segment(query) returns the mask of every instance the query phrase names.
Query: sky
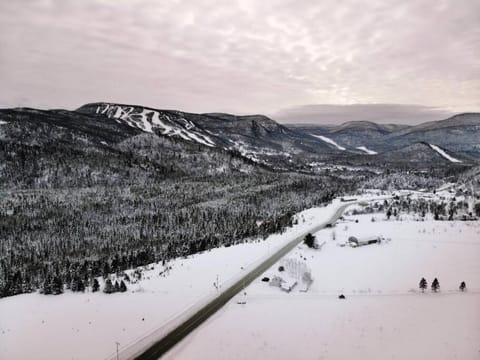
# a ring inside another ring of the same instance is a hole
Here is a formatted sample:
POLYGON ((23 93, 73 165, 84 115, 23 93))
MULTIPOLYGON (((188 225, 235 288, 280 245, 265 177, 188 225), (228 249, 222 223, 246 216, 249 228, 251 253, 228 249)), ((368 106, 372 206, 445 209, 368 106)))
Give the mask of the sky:
POLYGON ((454 113, 480 110, 480 0, 371 0, 367 1, 343 0, 197 0, 193 1, 171 0, 0 0, 0 107, 21 106, 74 109, 85 103, 103 101, 144 105, 156 108, 201 112, 262 113, 284 122, 338 123, 346 119, 412 123, 443 118, 454 113))

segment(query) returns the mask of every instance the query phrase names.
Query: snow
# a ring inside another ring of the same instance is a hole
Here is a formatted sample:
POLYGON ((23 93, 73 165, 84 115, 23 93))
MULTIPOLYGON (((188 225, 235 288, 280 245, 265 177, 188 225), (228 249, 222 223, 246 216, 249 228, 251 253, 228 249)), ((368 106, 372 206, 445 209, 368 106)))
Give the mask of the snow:
POLYGON ((462 161, 455 158, 447 154, 444 150, 437 146, 433 144, 429 144, 429 146, 443 157, 451 162, 456 163, 461 163, 462 161))
POLYGON ((478 329, 474 320, 480 318, 477 295, 467 293, 453 302, 450 296, 438 296, 432 301, 432 295, 428 294, 421 298, 410 296, 397 297, 365 296, 348 297, 345 301, 333 297, 308 298, 307 293, 302 297, 284 293, 282 298, 260 298, 252 299, 247 296, 246 305, 230 304, 215 317, 215 332, 208 326, 197 332, 193 339, 182 344, 166 356, 164 360, 201 359, 276 359, 280 360, 299 359, 323 359, 328 360, 363 359, 375 360, 392 359, 428 359, 449 360, 453 359, 478 360, 478 329))
POLYGON ((237 141, 229 140, 233 145, 229 148, 239 151, 241 155, 255 162, 260 163, 265 162, 260 160, 257 156, 259 155, 264 156, 282 156, 287 158, 291 158, 291 154, 287 152, 277 151, 272 149, 258 148, 253 147, 246 143, 242 141, 237 141))
POLYGON ((8 122, 0 120, 0 125, 4 125, 9 123, 8 122))
POLYGON ((296 215, 300 222, 282 234, 274 234, 266 239, 217 249, 190 257, 177 259, 167 264, 172 267, 167 276, 158 275, 165 270, 161 264, 151 264, 151 270, 144 271, 144 279, 136 284, 127 284, 128 292, 109 295, 101 293, 89 293, 81 294, 68 292, 58 296, 46 296, 38 294, 28 294, 0 299, 0 359, 82 359, 105 358, 114 356, 115 342, 120 342, 122 350, 137 352, 137 347, 154 342, 158 337, 205 303, 218 293, 213 284, 219 275, 220 291, 275 251, 316 224, 320 223, 332 215, 338 207, 344 204, 335 199, 332 204, 326 207, 308 209, 296 215), (28 342, 29 346, 23 346, 28 342))
POLYGON ((196 126, 193 123, 183 118, 178 119, 179 122, 183 124, 184 128, 180 125, 178 125, 167 115, 152 109, 143 109, 140 111, 135 111, 135 107, 122 106, 118 105, 106 104, 102 107, 100 104, 96 110, 96 114, 103 114, 110 118, 123 120, 129 126, 138 128, 145 132, 153 133, 153 128, 160 128, 162 135, 171 136, 180 136, 185 140, 197 142, 210 147, 214 147, 215 145, 211 138, 198 132, 190 130, 196 126), (160 118, 163 118, 174 125, 174 126, 168 124, 160 118))
POLYGON ((378 153, 365 147, 366 146, 358 146, 360 147, 355 147, 359 150, 363 151, 369 155, 374 155, 378 154, 378 153))
MULTIPOLYGON (((375 214, 375 222, 371 222, 372 215, 349 216, 334 229, 325 229, 316 233, 317 241, 327 243, 320 252, 300 245, 287 256, 296 259, 305 258, 314 280, 308 292, 303 292, 298 287, 286 293, 261 281, 262 276, 246 288, 246 305, 240 306, 231 302, 170 351, 165 358, 178 360, 197 358, 199 353, 205 358, 240 359, 260 358, 265 359, 393 359, 478 359, 480 352, 480 266, 480 222, 399 221, 384 219, 384 215, 375 214), (337 246, 346 242, 349 236, 371 236, 380 234, 386 238, 385 242, 355 248, 337 246), (436 277, 440 280, 440 293, 420 292, 417 287, 421 277, 425 277, 429 284, 436 277), (461 280, 466 282, 468 291, 464 293, 457 290, 461 280), (345 301, 337 299, 340 294, 346 295, 345 301), (331 232, 336 231, 336 240, 332 240, 331 232)), ((278 263, 266 272, 266 276, 278 275, 278 263)))
POLYGON ((342 151, 346 150, 346 148, 341 146, 333 140, 329 138, 324 136, 311 134, 313 136, 322 140, 323 141, 335 146, 337 148, 342 151))
POLYGON ((190 132, 189 135, 191 138, 200 143, 210 147, 214 147, 215 145, 215 143, 207 136, 190 132))
MULTIPOLYGON (((480 266, 480 228, 478 222, 408 222, 386 221, 379 215, 371 222, 372 215, 358 215, 359 224, 355 224, 351 215, 334 229, 325 229, 316 234, 318 243, 326 242, 321 251, 299 246, 265 273, 271 278, 275 275, 294 277, 289 271, 279 273, 277 265, 304 258, 314 280, 307 292, 301 282, 288 293, 261 281, 262 275, 247 288, 246 305, 237 304, 238 298, 234 299, 169 354, 167 358, 183 359, 200 358, 247 359, 260 357, 265 359, 316 358, 341 359, 353 354, 356 358, 424 358, 431 355, 439 359, 453 358, 468 359, 480 349, 471 345, 480 337, 479 320, 480 266), (351 235, 360 236, 381 235, 392 240, 379 245, 369 245, 358 248, 340 247, 351 235), (439 294, 420 294, 416 289, 420 276, 425 276, 429 282, 438 276, 442 288, 439 294), (468 292, 460 294, 456 290, 461 280, 467 281, 468 292), (342 302, 336 298, 341 291, 348 298, 342 302), (332 240, 331 232, 336 231, 336 241, 332 240)), ((270 236, 266 239, 219 249, 172 261, 168 265, 172 267, 165 276, 158 274, 166 270, 161 264, 153 264, 144 271, 144 279, 136 284, 127 284, 128 292, 109 295, 98 293, 75 294, 70 292, 57 296, 30 294, 0 299, 0 359, 96 359, 115 358, 115 342, 120 342, 121 358, 152 342, 194 311, 280 247, 329 217, 344 203, 334 200, 330 206, 306 210, 296 215, 298 223, 283 233, 270 236), (220 289, 213 287, 218 274, 220 289)))

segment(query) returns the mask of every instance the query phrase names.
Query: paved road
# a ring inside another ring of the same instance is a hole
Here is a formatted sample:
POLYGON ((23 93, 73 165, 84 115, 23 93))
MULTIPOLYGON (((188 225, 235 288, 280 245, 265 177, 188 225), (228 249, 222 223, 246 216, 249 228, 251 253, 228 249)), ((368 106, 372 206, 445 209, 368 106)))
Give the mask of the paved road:
POLYGON ((346 208, 355 202, 350 202, 342 205, 331 218, 309 229, 297 237, 281 248, 266 260, 248 273, 241 279, 219 294, 219 296, 213 300, 154 344, 134 359, 141 360, 157 360, 216 312, 245 287, 266 271, 301 242, 307 233, 314 233, 339 219, 346 208))

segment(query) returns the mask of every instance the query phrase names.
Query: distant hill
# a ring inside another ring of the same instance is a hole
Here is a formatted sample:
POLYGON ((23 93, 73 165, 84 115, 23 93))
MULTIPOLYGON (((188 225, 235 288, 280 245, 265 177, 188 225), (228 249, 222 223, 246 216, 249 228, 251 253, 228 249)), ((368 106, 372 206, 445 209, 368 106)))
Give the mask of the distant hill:
POLYGON ((379 153, 391 150, 400 149, 421 142, 437 145, 456 153, 461 153, 468 157, 480 159, 480 113, 466 113, 453 116, 444 120, 428 122, 414 126, 392 124, 386 125, 363 121, 350 122, 337 126, 295 125, 287 125, 292 129, 315 135, 321 135, 332 140, 340 146, 352 151, 359 147, 365 147, 379 153))

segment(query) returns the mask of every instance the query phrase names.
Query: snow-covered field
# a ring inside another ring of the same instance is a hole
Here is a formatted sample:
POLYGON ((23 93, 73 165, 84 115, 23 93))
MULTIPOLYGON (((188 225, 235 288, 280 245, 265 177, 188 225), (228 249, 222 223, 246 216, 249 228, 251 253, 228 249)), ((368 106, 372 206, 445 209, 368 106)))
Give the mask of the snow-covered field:
MULTIPOLYGON (((314 281, 308 292, 301 292, 299 286, 286 293, 257 279, 247 290, 247 305, 240 305, 233 300, 166 356, 170 359, 194 359, 203 358, 226 359, 293 359, 343 359, 352 356, 373 359, 398 358, 477 359, 480 354, 480 222, 385 221, 383 214, 348 216, 334 228, 322 230, 315 235, 319 243, 326 242, 321 250, 311 250, 302 245, 293 250, 287 258, 301 260, 310 268, 314 281), (355 248, 339 246, 350 236, 381 235, 391 240, 382 244, 355 248), (441 286, 441 293, 419 293, 417 286, 422 275, 430 282, 437 276, 441 286), (468 290, 465 294, 457 291, 460 281, 466 281, 468 290), (346 301, 336 298, 341 293, 346 294, 346 301)), ((297 215, 299 223, 284 233, 271 236, 267 239, 214 250, 168 263, 172 268, 166 276, 158 275, 166 269, 160 264, 151 265, 139 283, 127 284, 128 292, 108 295, 101 293, 66 293, 59 296, 30 294, 0 299, 0 359, 104 359, 114 357, 117 341, 121 350, 143 339, 149 341, 178 320, 186 310, 192 310, 218 291, 214 287, 217 277, 222 288, 284 244, 313 226, 329 218, 342 203, 336 200, 331 206, 307 210, 297 215)), ((279 273, 277 264, 264 275, 271 277, 279 273)), ((377 190, 368 196, 379 196, 377 190)))
POLYGON ((246 269, 313 225, 322 222, 339 208, 340 202, 335 201, 330 206, 306 210, 298 215, 302 219, 299 223, 282 234, 272 235, 267 239, 225 248, 220 248, 184 259, 178 259, 169 263, 172 268, 167 276, 158 275, 165 269, 159 263, 151 266, 152 270, 144 271, 144 279, 136 284, 127 284, 129 292, 112 294, 94 293, 67 293, 57 296, 48 296, 37 294, 29 294, 0 299, 0 359, 104 359, 115 354, 116 342, 120 342, 120 349, 134 343, 175 320, 181 314, 217 291, 213 284, 218 280, 221 285, 241 275, 246 269))
MULTIPOLYGON (((314 281, 308 292, 301 292, 298 285, 289 294, 258 279, 247 288, 246 305, 240 305, 232 301, 167 354, 166 359, 196 359, 200 353, 202 358, 233 359, 423 359, 454 359, 471 360, 480 358, 480 222, 399 221, 386 219, 384 215, 370 215, 348 216, 334 228, 321 230, 316 235, 319 243, 326 242, 321 250, 309 249, 303 244, 292 251, 287 257, 304 261, 311 270, 314 281), (382 235, 387 240, 382 243, 353 248, 338 246, 352 236, 382 235), (441 286, 440 292, 432 293, 429 288, 424 294, 417 288, 421 277, 425 277, 429 285, 436 276, 441 286), (468 291, 462 294, 458 289, 461 280, 466 282, 468 291), (338 299, 339 294, 345 294, 346 300, 338 299)), ((264 274, 269 277, 280 274, 277 264, 264 274)))

